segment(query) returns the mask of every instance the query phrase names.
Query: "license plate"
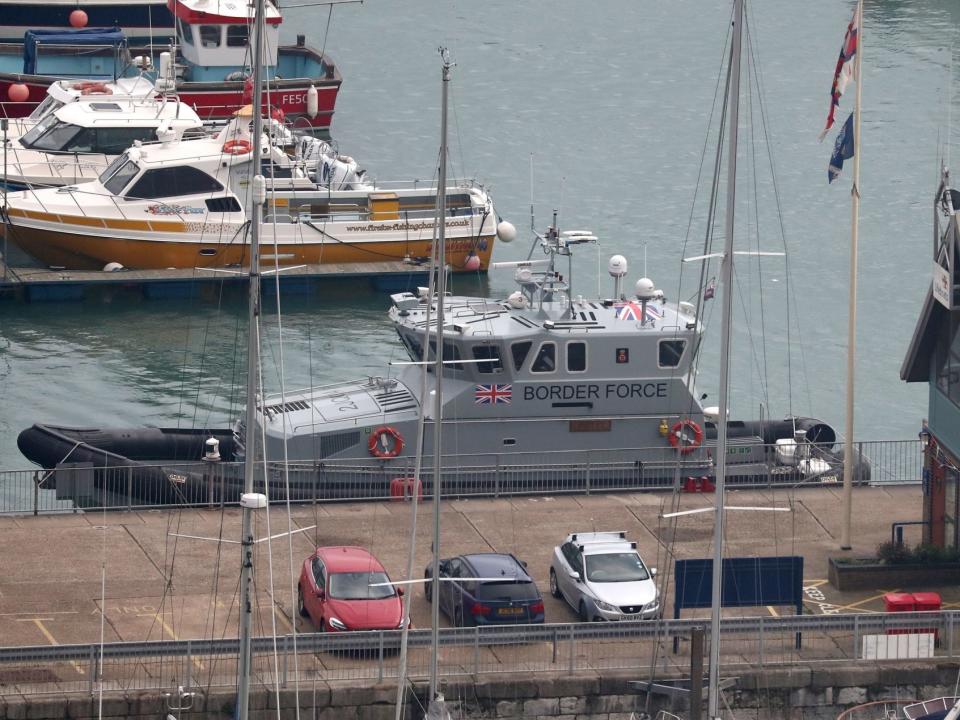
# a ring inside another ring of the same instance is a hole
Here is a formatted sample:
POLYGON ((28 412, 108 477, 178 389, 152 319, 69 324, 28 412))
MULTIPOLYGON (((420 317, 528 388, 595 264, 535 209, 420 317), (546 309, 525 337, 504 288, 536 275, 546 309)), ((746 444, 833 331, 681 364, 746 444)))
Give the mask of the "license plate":
POLYGON ((520 607, 502 607, 497 610, 497 615, 513 616, 520 615, 524 614, 524 608, 520 607))

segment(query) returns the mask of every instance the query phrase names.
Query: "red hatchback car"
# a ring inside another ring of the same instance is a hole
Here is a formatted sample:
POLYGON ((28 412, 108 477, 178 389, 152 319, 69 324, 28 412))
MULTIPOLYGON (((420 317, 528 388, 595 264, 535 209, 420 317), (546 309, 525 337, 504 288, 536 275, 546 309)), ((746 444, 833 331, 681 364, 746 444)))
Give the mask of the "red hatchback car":
POLYGON ((386 583, 390 581, 381 563, 365 549, 358 547, 332 546, 319 548, 304 561, 298 587, 298 609, 301 616, 309 619, 316 628, 322 631, 389 630, 401 628, 402 619, 402 590, 386 583))

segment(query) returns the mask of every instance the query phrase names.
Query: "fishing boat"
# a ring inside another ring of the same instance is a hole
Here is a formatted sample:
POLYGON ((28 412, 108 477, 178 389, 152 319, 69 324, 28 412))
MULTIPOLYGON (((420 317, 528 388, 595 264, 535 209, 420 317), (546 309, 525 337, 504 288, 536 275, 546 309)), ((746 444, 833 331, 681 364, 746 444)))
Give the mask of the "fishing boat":
MULTIPOLYGON (((216 0, 168 0, 169 12, 177 18, 174 45, 131 48, 126 33, 117 27, 28 31, 20 42, 0 44, 0 116, 13 118, 27 116, 45 99, 47 88, 58 79, 102 83, 144 74, 163 89, 178 93, 182 101, 194 107, 203 120, 227 121, 238 108, 250 103, 252 85, 250 71, 252 56, 247 46, 254 10, 245 4, 216 0)), ((279 28, 283 18, 275 6, 268 4, 265 11, 266 33, 263 58, 265 66, 263 104, 264 114, 284 117, 306 132, 326 132, 329 128, 342 78, 330 57, 306 45, 302 34, 294 45, 280 45, 279 28)))
POLYGON ((136 143, 147 145, 178 140, 186 134, 204 135, 203 123, 191 107, 178 101, 175 97, 155 97, 151 94, 146 97, 103 97, 91 102, 67 102, 47 113, 23 134, 10 140, 2 150, 4 174, 0 180, 10 190, 22 190, 32 187, 55 187, 80 184, 96 179, 117 156, 136 143))
MULTIPOLYGON (((222 268, 246 264, 250 245, 242 236, 250 221, 249 208, 254 139, 249 129, 250 108, 213 136, 129 148, 93 181, 78 185, 8 193, 5 231, 12 242, 45 264, 72 269, 101 269, 112 262, 129 269, 222 268)), ((378 185, 366 182, 351 158, 339 159, 310 145, 311 153, 299 167, 264 134, 259 140, 270 168, 265 223, 270 225, 271 260, 277 254, 281 265, 411 261, 429 256, 435 223, 433 212, 436 186, 392 183, 378 185)), ((447 188, 449 210, 444 219, 451 266, 470 273, 487 269, 498 227, 492 201, 482 186, 469 180, 447 188)))

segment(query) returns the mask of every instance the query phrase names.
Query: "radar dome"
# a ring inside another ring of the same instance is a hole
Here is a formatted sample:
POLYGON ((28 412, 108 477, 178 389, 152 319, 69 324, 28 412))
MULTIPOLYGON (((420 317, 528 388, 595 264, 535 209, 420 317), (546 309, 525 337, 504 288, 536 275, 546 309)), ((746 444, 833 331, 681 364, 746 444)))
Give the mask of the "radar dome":
POLYGON ((637 298, 641 300, 653 300, 656 296, 656 291, 655 286, 652 280, 648 278, 640 278, 635 285, 635 293, 637 298))
POLYGON ((613 255, 608 262, 608 272, 611 277, 623 277, 628 272, 628 266, 626 258, 621 255, 613 255))
POLYGON ((515 226, 511 223, 507 221, 502 221, 497 225, 496 232, 498 239, 505 243, 509 243, 516 239, 517 232, 515 226))
POLYGON ((511 308, 518 309, 523 309, 527 307, 528 303, 526 297, 519 291, 515 291, 508 297, 507 301, 511 308))

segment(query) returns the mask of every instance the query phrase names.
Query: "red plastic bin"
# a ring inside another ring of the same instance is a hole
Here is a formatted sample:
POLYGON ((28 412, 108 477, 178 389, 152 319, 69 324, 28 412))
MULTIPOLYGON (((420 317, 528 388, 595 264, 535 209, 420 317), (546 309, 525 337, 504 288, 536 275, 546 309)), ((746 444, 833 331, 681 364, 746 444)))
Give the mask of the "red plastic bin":
MULTIPOLYGON (((915 608, 915 600, 913 594, 907 593, 886 593, 884 597, 885 611, 889 613, 894 612, 912 612, 915 608)), ((914 631, 907 629, 887 629, 885 634, 890 635, 908 634, 914 631)))
MULTIPOLYGON (((942 602, 940 594, 935 592, 918 592, 913 594, 914 600, 914 610, 919 611, 938 611, 942 609, 942 602)), ((919 633, 933 633, 935 636, 935 640, 939 640, 938 631, 934 628, 920 628, 913 631, 919 633)))
POLYGON ((415 491, 421 500, 423 497, 423 489, 422 484, 417 478, 411 477, 400 477, 398 478, 393 478, 390 483, 390 490, 391 500, 398 501, 411 500, 415 491))

